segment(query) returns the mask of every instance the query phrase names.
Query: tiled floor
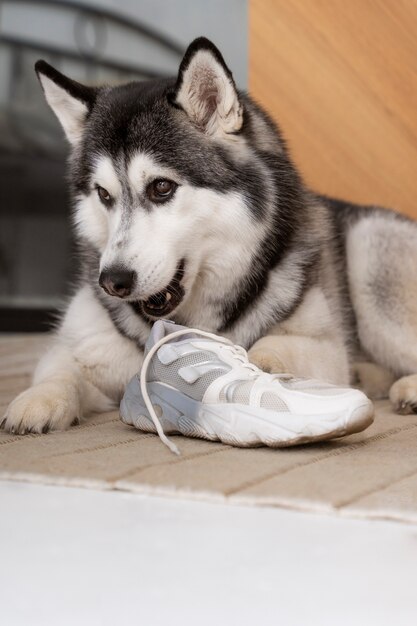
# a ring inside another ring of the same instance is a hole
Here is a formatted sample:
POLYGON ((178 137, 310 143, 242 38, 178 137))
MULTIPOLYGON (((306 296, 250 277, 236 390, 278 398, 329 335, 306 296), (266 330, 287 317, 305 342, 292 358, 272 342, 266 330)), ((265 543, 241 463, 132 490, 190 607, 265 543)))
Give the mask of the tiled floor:
MULTIPOLYGON (((141 433, 121 423, 116 412, 93 416, 81 425, 68 431, 22 437, 0 432, 0 478, 121 490, 163 495, 250 504, 278 506, 312 511, 335 512, 340 515, 388 518, 417 523, 417 416, 399 416, 392 413, 388 402, 378 403, 375 423, 363 433, 326 443, 279 450, 265 449, 239 449, 200 440, 176 438, 182 454, 178 459, 155 436, 141 433)), ((29 373, 46 340, 45 336, 5 336, 0 339, 0 409, 30 381, 29 373)))

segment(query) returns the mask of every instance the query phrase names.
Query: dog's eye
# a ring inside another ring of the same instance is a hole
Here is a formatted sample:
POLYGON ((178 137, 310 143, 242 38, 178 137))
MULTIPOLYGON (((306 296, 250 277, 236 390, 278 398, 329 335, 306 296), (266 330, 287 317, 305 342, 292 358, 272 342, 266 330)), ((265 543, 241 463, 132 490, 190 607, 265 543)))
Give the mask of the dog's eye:
POLYGON ((172 197, 176 190, 178 185, 172 181, 165 179, 156 179, 149 184, 146 190, 147 197, 153 202, 158 203, 164 202, 168 200, 172 197))
POLYGON ((96 187, 98 195, 101 201, 107 206, 109 206, 112 202, 112 197, 106 189, 98 185, 96 187))

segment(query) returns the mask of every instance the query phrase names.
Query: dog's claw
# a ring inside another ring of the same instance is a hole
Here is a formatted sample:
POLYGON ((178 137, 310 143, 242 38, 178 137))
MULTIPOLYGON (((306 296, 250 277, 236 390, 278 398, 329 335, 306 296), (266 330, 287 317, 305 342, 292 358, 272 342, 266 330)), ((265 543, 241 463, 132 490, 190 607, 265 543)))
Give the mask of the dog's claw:
POLYGON ((22 422, 19 422, 13 429, 13 434, 17 435, 21 435, 24 434, 25 429, 24 428, 22 422))

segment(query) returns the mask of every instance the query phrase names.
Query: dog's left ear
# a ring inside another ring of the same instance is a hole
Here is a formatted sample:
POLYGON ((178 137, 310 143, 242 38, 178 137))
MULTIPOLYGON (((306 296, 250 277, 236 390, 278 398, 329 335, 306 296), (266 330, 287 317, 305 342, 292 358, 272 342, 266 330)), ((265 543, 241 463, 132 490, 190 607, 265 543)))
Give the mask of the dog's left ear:
POLYGON ((241 129, 243 121, 243 108, 238 95, 232 74, 226 65, 220 51, 207 39, 202 37, 193 41, 188 48, 180 66, 176 85, 171 100, 174 104, 185 111, 195 126, 211 137, 237 133, 241 129))

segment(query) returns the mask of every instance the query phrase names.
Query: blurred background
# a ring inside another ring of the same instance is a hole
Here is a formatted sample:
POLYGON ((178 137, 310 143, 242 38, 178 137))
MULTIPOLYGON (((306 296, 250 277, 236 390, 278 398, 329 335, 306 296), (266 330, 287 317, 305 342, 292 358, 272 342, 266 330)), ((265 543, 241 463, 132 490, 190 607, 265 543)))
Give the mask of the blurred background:
POLYGON ((36 59, 43 58, 64 73, 84 83, 95 84, 106 82, 114 83, 176 75, 184 50, 193 38, 204 34, 215 42, 223 52, 241 88, 247 88, 247 4, 246 0, 114 0, 1 0, 0 8, 0 331, 24 331, 47 330, 54 314, 68 289, 75 267, 69 219, 70 207, 65 180, 65 165, 68 148, 61 129, 55 117, 46 104, 33 68, 36 59))

